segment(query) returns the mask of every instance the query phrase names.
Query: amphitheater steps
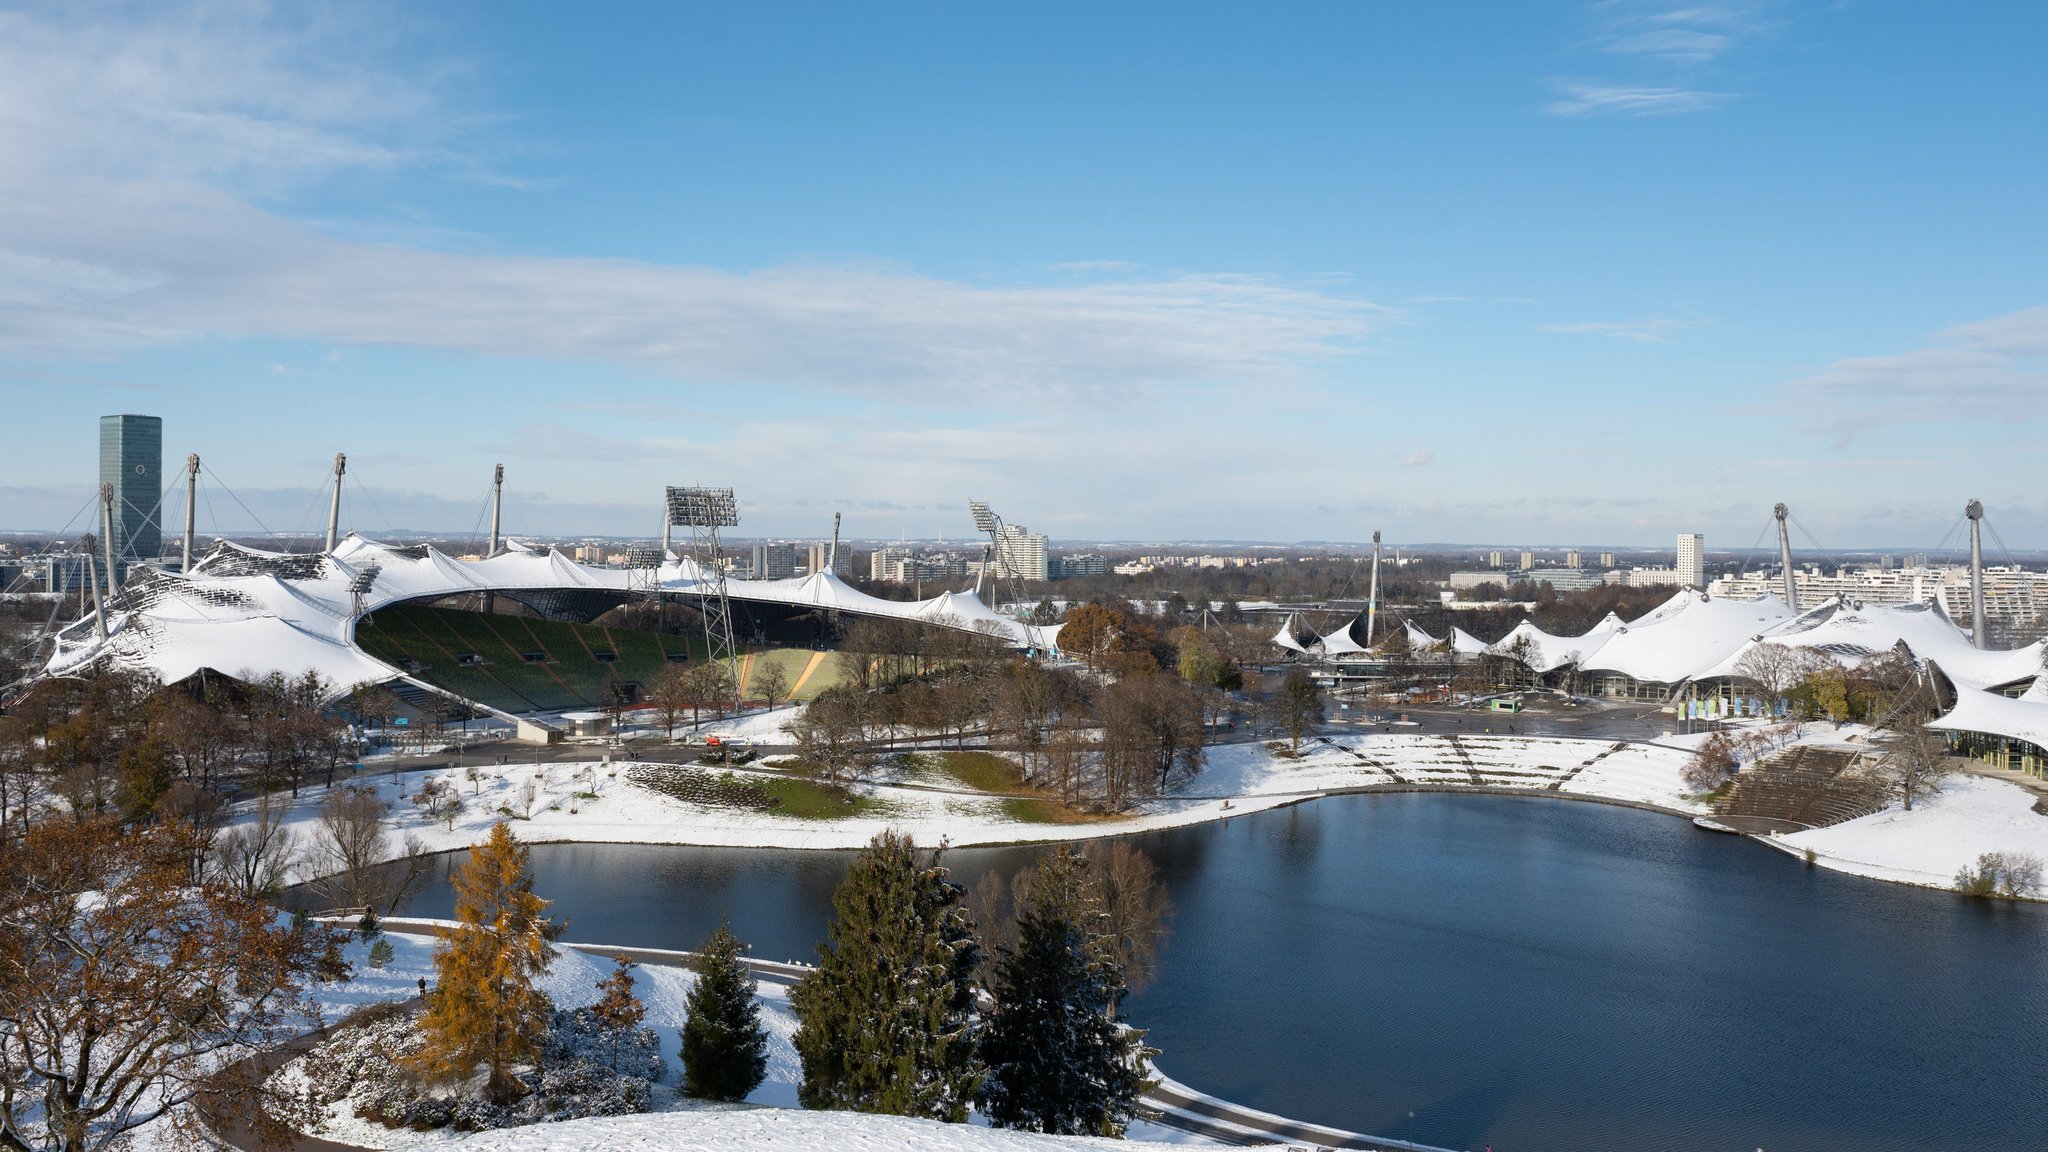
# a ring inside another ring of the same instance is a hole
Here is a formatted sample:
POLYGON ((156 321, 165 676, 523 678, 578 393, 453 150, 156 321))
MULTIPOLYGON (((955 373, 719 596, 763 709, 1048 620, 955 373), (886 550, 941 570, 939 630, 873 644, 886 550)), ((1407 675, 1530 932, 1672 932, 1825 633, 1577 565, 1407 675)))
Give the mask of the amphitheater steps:
POLYGON ((1715 804, 1716 815, 1762 821, 1775 820, 1806 828, 1826 827, 1880 811, 1889 803, 1889 790, 1854 773, 1856 757, 1850 752, 1801 745, 1741 771, 1729 793, 1715 804))
POLYGON ((1628 746, 1626 743, 1616 743, 1572 768, 1547 786, 1551 791, 1561 791, 1563 786, 1583 771, 1611 755, 1626 750, 1628 746))
POLYGON ((1443 738, 1461 762, 1473 785, 1478 786, 1485 786, 1486 782, 1465 746, 1460 741, 1456 734, 1446 734, 1443 738))

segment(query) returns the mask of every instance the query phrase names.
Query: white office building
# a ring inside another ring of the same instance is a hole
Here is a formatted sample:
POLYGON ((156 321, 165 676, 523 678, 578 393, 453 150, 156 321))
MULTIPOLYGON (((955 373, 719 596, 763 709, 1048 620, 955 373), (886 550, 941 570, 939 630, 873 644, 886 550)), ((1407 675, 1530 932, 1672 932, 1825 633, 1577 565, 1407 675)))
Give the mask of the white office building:
POLYGON ((1704 564, 1705 558, 1704 535, 1697 533, 1683 533, 1678 535, 1676 545, 1676 561, 1675 568, 1678 575, 1677 583, 1685 587, 1704 590, 1705 586, 1704 564))

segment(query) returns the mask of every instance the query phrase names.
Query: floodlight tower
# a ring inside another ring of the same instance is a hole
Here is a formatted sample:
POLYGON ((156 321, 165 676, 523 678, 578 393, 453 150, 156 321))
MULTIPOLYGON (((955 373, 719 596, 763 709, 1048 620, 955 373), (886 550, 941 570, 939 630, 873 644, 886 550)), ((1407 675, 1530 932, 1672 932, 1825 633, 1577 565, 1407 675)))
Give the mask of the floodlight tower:
POLYGON ((693 558, 708 572, 713 586, 709 592, 700 591, 699 602, 705 625, 709 660, 726 662, 731 676, 735 705, 740 694, 738 652, 733 636, 719 529, 739 524, 735 495, 732 488, 672 487, 666 488, 665 545, 669 527, 679 525, 691 528, 693 558))
POLYGON ((1970 579, 1972 634, 1973 645, 1980 649, 1987 649, 1989 645, 1983 582, 1983 567, 1981 541, 1981 524, 1983 516, 1983 507, 1980 501, 1973 499, 1967 503, 1965 513, 1970 525, 1971 562, 1970 579))
POLYGON ((1781 502, 1774 506, 1774 514, 1777 524, 1780 548, 1783 589, 1787 607, 1795 613, 1800 610, 1793 568, 1787 523, 1789 514, 1788 506, 1781 502))
MULTIPOLYGON (((985 501, 969 501, 969 508, 976 530, 988 534, 989 542, 985 547, 984 560, 977 578, 975 590, 977 598, 981 598, 984 583, 992 562, 996 569, 999 583, 1006 577, 1013 606, 1021 608, 1022 596, 1021 577, 1000 544, 1005 526, 1000 516, 994 513, 985 501)), ((1002 590, 1000 584, 995 593, 1000 600, 1002 590)))

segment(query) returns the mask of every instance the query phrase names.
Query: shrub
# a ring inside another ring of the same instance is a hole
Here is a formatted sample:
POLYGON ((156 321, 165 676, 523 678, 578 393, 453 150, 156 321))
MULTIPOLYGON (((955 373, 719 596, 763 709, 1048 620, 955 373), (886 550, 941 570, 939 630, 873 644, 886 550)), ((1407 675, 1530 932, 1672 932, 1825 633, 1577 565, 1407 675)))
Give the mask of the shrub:
POLYGON ((2026 898, 2040 888, 2044 866, 2040 857, 2023 853, 1998 851, 1981 854, 1974 866, 1966 866, 1956 874, 1954 886, 1959 893, 1973 897, 2015 899, 2026 898))
POLYGON ((1732 778, 1736 764, 1737 747, 1734 740, 1726 732, 1716 732, 1707 737, 1681 771, 1683 782, 1696 793, 1710 792, 1722 786, 1732 778))

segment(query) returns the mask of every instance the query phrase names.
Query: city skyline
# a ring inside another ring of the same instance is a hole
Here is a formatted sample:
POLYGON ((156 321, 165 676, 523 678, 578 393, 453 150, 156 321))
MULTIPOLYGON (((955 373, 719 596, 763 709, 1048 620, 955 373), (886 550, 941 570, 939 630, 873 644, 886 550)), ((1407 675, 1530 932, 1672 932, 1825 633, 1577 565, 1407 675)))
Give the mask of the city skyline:
POLYGON ((2015 550, 2048 544, 2048 511, 2030 478, 2030 409, 2048 389, 2041 156, 2008 142, 2010 118, 2045 94, 2031 57, 2048 15, 2022 4, 1949 11, 1761 3, 1503 5, 1480 9, 1308 6, 1262 22, 1156 10, 612 11, 567 26, 544 7, 0 11, 0 108, 15 127, 0 145, 0 390, 30 437, 0 469, 0 528, 55 530, 92 494, 95 421, 122 410, 163 415, 166 456, 197 451, 227 490, 201 529, 303 531, 334 451, 351 457, 350 528, 457 532, 476 518, 494 462, 506 464, 508 532, 639 533, 663 483, 731 483, 761 534, 814 536, 836 510, 860 537, 967 535, 966 499, 983 498, 1055 540, 1394 539, 1664 546, 1681 530, 1746 542, 1784 499, 1826 548, 1931 551, 1973 497, 2015 550))

